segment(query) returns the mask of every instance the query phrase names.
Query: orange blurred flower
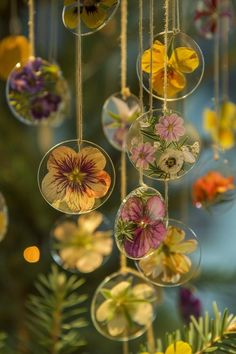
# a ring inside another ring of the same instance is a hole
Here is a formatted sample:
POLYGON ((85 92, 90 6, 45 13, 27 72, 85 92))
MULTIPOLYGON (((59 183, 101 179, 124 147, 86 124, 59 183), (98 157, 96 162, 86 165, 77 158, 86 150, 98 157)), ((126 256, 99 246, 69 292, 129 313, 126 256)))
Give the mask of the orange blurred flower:
POLYGON ((226 192, 235 189, 234 180, 234 176, 224 177, 220 172, 214 171, 209 171, 208 173, 197 180, 193 185, 192 190, 193 198, 193 202, 197 207, 201 207, 205 205, 213 203, 217 198, 226 192))
POLYGON ((9 77, 8 76, 17 63, 21 63, 25 61, 29 58, 30 52, 30 48, 28 39, 26 37, 17 35, 13 35, 5 38, 0 41, 0 78, 4 80, 5 80, 9 77))

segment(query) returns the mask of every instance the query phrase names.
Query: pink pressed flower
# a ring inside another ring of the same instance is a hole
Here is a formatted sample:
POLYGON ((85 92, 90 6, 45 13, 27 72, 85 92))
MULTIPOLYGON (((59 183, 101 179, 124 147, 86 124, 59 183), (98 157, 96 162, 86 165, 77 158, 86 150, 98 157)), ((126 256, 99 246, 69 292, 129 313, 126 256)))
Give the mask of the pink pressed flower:
POLYGON ((148 253, 150 249, 157 249, 161 243, 164 239, 166 234, 166 230, 165 226, 162 221, 165 214, 165 207, 163 202, 159 196, 152 196, 146 201, 139 197, 131 197, 124 206, 121 212, 121 219, 125 222, 129 223, 133 223, 135 226, 133 230, 132 240, 126 239, 124 241, 124 247, 127 254, 131 257, 136 258, 140 258, 144 256, 148 253))
POLYGON ((182 137, 185 133, 184 120, 176 114, 172 114, 169 116, 162 116, 159 121, 159 123, 155 125, 156 133, 156 134, 160 135, 161 139, 168 141, 168 142, 173 141, 178 141, 180 137, 182 137))
POLYGON ((131 148, 131 158, 132 160, 135 164, 137 168, 142 168, 145 170, 147 170, 149 168, 149 164, 153 163, 155 161, 155 157, 154 155, 156 151, 156 148, 151 145, 152 144, 148 142, 137 145, 131 148))

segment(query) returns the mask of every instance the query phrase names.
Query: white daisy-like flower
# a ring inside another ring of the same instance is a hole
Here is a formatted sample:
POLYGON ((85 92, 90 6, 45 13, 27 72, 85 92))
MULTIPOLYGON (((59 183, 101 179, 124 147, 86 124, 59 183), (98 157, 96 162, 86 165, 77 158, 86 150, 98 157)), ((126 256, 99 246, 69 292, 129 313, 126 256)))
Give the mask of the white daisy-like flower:
POLYGON ((138 284, 132 287, 131 281, 122 281, 110 289, 102 289, 101 291, 106 299, 98 308, 96 312, 96 318, 98 322, 103 322, 107 327, 108 332, 110 336, 115 337, 127 333, 132 325, 132 323, 141 326, 146 326, 153 320, 153 310, 152 301, 154 300, 155 292, 153 287, 145 283, 138 284))
POLYGON ((184 160, 185 162, 193 164, 194 162, 195 164, 196 159, 194 155, 188 146, 182 146, 181 151, 183 152, 184 160))
POLYGON ((172 149, 170 148, 165 151, 161 156, 159 162, 159 168, 168 175, 173 178, 176 177, 182 168, 184 163, 184 156, 183 152, 178 150, 172 149))
POLYGON ((118 113, 116 114, 119 116, 120 120, 124 122, 129 123, 133 122, 137 117, 140 111, 140 107, 138 103, 135 104, 130 107, 129 106, 125 101, 117 97, 112 97, 112 100, 115 105, 116 109, 118 113))

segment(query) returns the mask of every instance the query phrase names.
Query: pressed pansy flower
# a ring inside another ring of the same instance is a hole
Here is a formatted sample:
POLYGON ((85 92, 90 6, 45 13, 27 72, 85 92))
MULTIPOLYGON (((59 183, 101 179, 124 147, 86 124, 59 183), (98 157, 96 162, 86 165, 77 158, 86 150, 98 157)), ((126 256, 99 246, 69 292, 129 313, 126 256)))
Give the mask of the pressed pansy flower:
MULTIPOLYGON (((173 50, 170 57, 167 58, 167 97, 169 98, 173 97, 177 94, 185 89, 187 83, 187 79, 185 75, 194 72, 198 68, 199 64, 199 58, 197 52, 193 49, 189 47, 178 47, 173 50)), ((159 95, 163 97, 164 95, 164 78, 165 50, 165 46, 160 41, 156 40, 153 45, 152 48, 145 51, 142 57, 142 70, 150 75, 151 69, 151 50, 152 52, 152 64, 153 86, 153 90, 159 95)))
POLYGON ((65 269, 72 270, 77 270, 83 273, 88 273, 92 272, 101 266, 104 260, 112 251, 112 230, 107 230, 107 226, 105 229, 101 228, 104 218, 102 214, 96 211, 94 211, 88 214, 79 216, 77 220, 67 218, 57 225, 53 231, 53 253, 55 250, 55 260, 59 257, 60 263, 65 269))
POLYGON ((229 193, 235 190, 234 177, 230 176, 226 177, 217 171, 210 171, 195 181, 192 188, 193 203, 199 208, 204 207, 208 207, 213 204, 224 201, 229 201, 233 198, 229 193))
POLYGON ((95 316, 97 321, 105 326, 106 326, 109 336, 114 337, 124 336, 129 338, 129 334, 135 335, 135 327, 138 326, 138 328, 148 325, 153 319, 154 314, 152 302, 154 302, 155 294, 153 287, 143 282, 133 286, 131 278, 130 281, 121 281, 111 289, 104 288, 100 290, 106 300, 97 308, 95 316))
POLYGON ((197 248, 198 242, 194 239, 185 240, 185 231, 179 228, 173 226, 169 226, 166 235, 160 248, 146 258, 140 260, 139 265, 145 276, 149 276, 152 281, 158 280, 165 284, 175 284, 181 281, 181 277, 189 273, 192 265, 190 258, 186 255, 193 253, 197 248))
POLYGON ((149 164, 153 163, 155 161, 155 157, 156 149, 155 147, 150 144, 152 143, 147 142, 145 143, 141 143, 132 147, 131 150, 131 158, 136 167, 139 168, 144 169, 144 170, 149 168, 149 164))
POLYGON ((165 116, 160 117, 159 123, 155 125, 155 129, 157 134, 160 135, 160 138, 167 141, 168 142, 174 141, 178 141, 180 137, 182 137, 185 133, 184 121, 181 117, 174 113, 173 114, 165 116))
POLYGON ((97 200, 99 201, 102 198, 108 193, 111 183, 111 177, 104 169, 107 162, 103 153, 98 149, 94 147, 84 147, 78 152, 64 145, 57 147, 48 155, 47 166, 48 172, 42 181, 41 187, 42 193, 46 200, 56 208, 64 212, 79 213, 87 212, 94 208, 97 200))
POLYGON ((111 9, 115 7, 118 4, 118 0, 80 0, 80 10, 78 10, 78 0, 64 0, 64 13, 63 18, 65 26, 70 29, 76 29, 79 23, 80 18, 86 27, 93 30, 98 28, 105 23, 108 18, 109 18, 111 9))
POLYGON ((136 259, 144 257, 151 251, 159 247, 166 235, 166 229, 162 220, 165 215, 165 206, 163 201, 159 195, 135 195, 135 193, 126 199, 117 216, 115 228, 115 234, 118 245, 126 254, 129 257, 136 259))

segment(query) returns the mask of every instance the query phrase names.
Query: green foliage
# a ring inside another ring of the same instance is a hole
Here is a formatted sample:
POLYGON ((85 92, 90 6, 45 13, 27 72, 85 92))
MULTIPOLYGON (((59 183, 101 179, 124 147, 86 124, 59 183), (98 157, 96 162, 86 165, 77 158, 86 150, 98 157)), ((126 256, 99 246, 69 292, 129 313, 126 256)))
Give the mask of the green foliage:
POLYGON ((180 340, 184 341, 190 344, 194 354, 215 353, 223 353, 236 354, 236 316, 229 313, 226 308, 222 315, 215 302, 214 304, 213 302, 214 318, 210 319, 209 314, 206 312, 204 317, 200 317, 198 320, 192 317, 189 325, 184 328, 182 333, 179 329, 173 333, 166 333, 165 340, 157 339, 157 351, 165 351, 168 346, 173 343, 180 340))
POLYGON ((27 304, 28 313, 27 318, 27 323, 30 334, 30 353, 41 354, 65 354, 74 353, 81 346, 85 344, 81 337, 79 328, 86 326, 86 322, 80 315, 85 312, 85 308, 80 305, 88 298, 84 295, 79 295, 78 291, 84 280, 74 275, 67 277, 64 272, 59 272, 57 266, 52 266, 52 271, 48 276, 40 275, 39 279, 36 283, 37 295, 31 295, 27 304))

